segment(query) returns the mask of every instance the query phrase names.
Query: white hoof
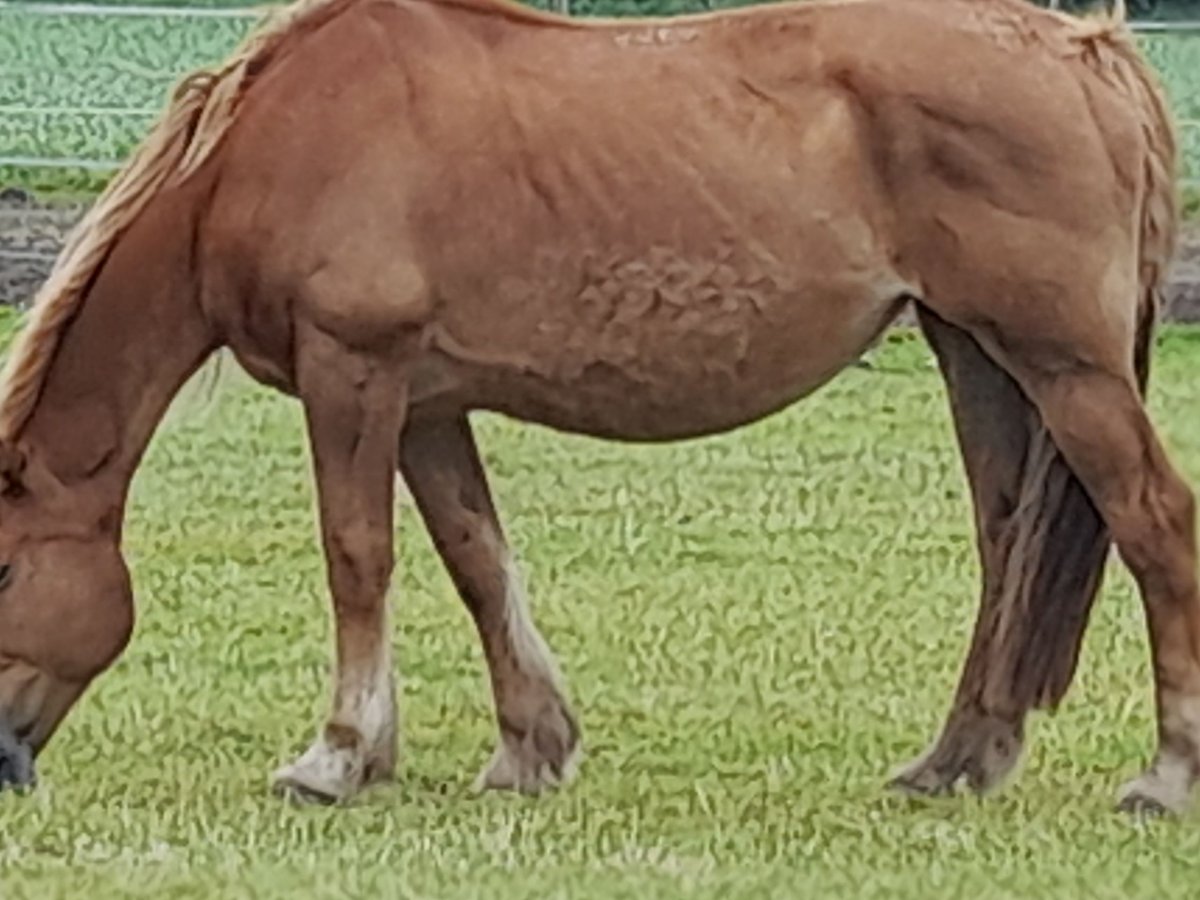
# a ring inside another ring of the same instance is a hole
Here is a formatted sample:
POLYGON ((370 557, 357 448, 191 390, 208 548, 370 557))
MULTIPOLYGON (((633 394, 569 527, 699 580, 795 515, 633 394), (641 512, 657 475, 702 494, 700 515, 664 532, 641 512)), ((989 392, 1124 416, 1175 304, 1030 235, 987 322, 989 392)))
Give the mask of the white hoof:
POLYGON ((366 783, 366 767, 361 750, 356 747, 332 747, 321 737, 296 761, 276 771, 272 780, 275 793, 297 801, 331 804, 344 802, 356 794, 366 783))
POLYGON ((1188 812, 1190 801, 1190 792, 1185 781, 1164 777, 1154 772, 1149 772, 1124 785, 1118 793, 1117 807, 1119 811, 1137 816, 1182 816, 1188 812))

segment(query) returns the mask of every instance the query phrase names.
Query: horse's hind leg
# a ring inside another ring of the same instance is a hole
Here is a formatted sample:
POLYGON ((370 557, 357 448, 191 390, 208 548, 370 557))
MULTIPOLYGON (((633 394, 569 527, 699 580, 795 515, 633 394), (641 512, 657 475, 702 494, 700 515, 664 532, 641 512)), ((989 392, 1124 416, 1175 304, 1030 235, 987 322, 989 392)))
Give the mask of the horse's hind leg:
MULTIPOLYGON (((1147 415, 1139 389, 1147 352, 1128 336, 1128 346, 1115 347, 1119 339, 1103 335, 1104 322, 1096 316, 1097 302, 1081 298, 1076 309, 1080 323, 1085 319, 1098 333, 1090 335, 1077 326, 1073 339, 1057 339, 1043 325, 1031 339, 1029 330, 993 324, 980 338, 1036 404, 1056 444, 1102 514, 1121 555, 1139 585, 1148 624, 1155 680, 1160 745, 1151 769, 1122 789, 1123 808, 1180 811, 1186 806, 1192 786, 1200 772, 1200 592, 1196 568, 1195 505, 1192 492, 1171 465, 1147 415)), ((1149 340, 1145 321, 1141 322, 1139 341, 1149 340)))
POLYGON ((1074 671, 1089 611, 1098 590, 1110 541, 1102 519, 1047 433, 1036 410, 1010 376, 982 351, 969 334, 920 307, 919 318, 946 380, 957 435, 971 489, 983 579, 982 594, 972 642, 947 723, 935 744, 895 779, 895 786, 917 793, 946 793, 961 779, 978 792, 997 784, 1019 760, 1026 714, 1034 707, 1054 707, 1065 693, 1074 671))
POLYGON ((564 698, 550 653, 530 618, 516 573, 493 503, 468 421, 462 415, 449 418, 425 419, 416 416, 406 428, 401 441, 401 470, 434 542, 480 633, 493 688, 501 739, 491 762, 480 776, 478 786, 534 793, 567 780, 572 775, 580 732, 564 698))
POLYGON ((1116 373, 1082 367, 1078 370, 1030 373, 1028 381, 1052 433, 1104 514, 1122 557, 1138 582, 1147 615, 1153 658, 1158 716, 1159 749, 1153 767, 1123 790, 1122 805, 1127 808, 1180 811, 1186 805, 1191 786, 1200 772, 1200 590, 1197 586, 1194 501, 1192 492, 1170 464, 1156 436, 1134 384, 1116 373))

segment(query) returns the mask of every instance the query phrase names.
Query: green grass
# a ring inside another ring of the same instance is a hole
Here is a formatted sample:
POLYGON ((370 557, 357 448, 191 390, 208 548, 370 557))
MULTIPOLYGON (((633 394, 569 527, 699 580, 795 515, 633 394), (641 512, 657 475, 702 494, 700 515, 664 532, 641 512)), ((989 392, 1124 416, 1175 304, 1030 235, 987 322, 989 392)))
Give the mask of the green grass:
MULTIPOLYGON (((922 343, 901 331, 876 354, 877 371, 849 370, 813 398, 759 424, 721 437, 667 446, 626 446, 567 436, 482 415, 476 420, 496 492, 533 590, 535 614, 564 664, 589 752, 576 784, 545 800, 470 795, 468 783, 489 754, 494 735, 477 638, 411 509, 400 514, 394 636, 402 681, 403 761, 399 779, 346 809, 291 808, 268 794, 267 772, 306 745, 325 706, 331 627, 315 530, 306 444, 297 405, 238 380, 206 414, 170 417, 135 481, 126 545, 141 609, 135 639, 117 666, 88 693, 41 759, 42 787, 31 797, 0 796, 0 894, 5 900, 90 897, 808 897, 1193 897, 1200 878, 1200 819, 1140 826, 1110 811, 1113 790, 1145 762, 1153 736, 1145 625, 1129 578, 1116 565, 1095 613, 1075 687, 1059 715, 1037 717, 1027 766, 1012 787, 984 801, 907 802, 882 791, 884 777, 934 735, 949 699, 974 613, 977 577, 970 514, 941 386, 922 343)), ((1158 353, 1152 408, 1187 475, 1200 485, 1200 329, 1169 329, 1158 353)))
MULTIPOLYGON (((37 16, 10 10, 0 12, 0 156, 72 157, 105 160, 123 160, 148 127, 172 85, 187 71, 221 62, 250 26, 253 20, 72 17, 37 16)), ((1146 35, 1141 38, 1147 56, 1162 76, 1177 117, 1192 123, 1200 122, 1200 34, 1182 35, 1146 35)), ((45 193, 93 193, 103 185, 106 176, 74 170, 0 168, 0 185, 17 184, 45 193)), ((1200 126, 1193 124, 1181 129, 1184 177, 1200 180, 1200 126)), ((718 0, 713 7, 745 0, 718 0)), ((585 2, 580 9, 585 12, 593 7, 585 2)))

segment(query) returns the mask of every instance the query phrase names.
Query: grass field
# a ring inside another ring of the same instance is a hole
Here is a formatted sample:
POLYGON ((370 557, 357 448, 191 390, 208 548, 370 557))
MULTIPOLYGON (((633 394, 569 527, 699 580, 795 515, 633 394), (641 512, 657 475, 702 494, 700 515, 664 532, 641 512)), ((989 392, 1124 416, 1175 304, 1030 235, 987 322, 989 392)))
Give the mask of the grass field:
MULTIPOLYGON (((403 760, 400 778, 346 809, 289 808, 268 794, 267 772, 305 746, 325 705, 330 629, 299 408, 239 381, 204 415, 176 416, 156 438, 134 488, 126 545, 140 604, 139 626, 126 656, 86 696, 41 760, 42 787, 31 797, 0 796, 0 898, 99 897, 733 897, 1054 898, 1193 897, 1200 879, 1200 820, 1136 824, 1109 811, 1116 785, 1139 769, 1152 746, 1151 696, 1143 618, 1128 577, 1117 566, 1096 611, 1073 692, 1058 715, 1037 717, 1026 767, 1016 784, 990 799, 915 803, 882 790, 888 771, 920 750, 942 720, 976 605, 976 575, 969 512, 940 383, 921 342, 899 332, 875 355, 876 371, 849 370, 814 398, 755 426, 721 437, 668 446, 624 446, 566 436, 485 416, 476 420, 498 498, 532 586, 536 616, 564 662, 589 752, 577 784, 545 800, 470 795, 469 783, 493 745, 490 705, 474 632, 411 509, 401 514, 394 633, 402 682, 403 760)), ((1200 485, 1200 329, 1167 331, 1156 364, 1153 410, 1186 473, 1200 485)))
MULTIPOLYGON (((0 13, 0 156, 74 157, 95 160, 122 160, 145 132, 173 83, 184 73, 198 67, 213 65, 225 57, 254 21, 246 19, 185 19, 31 15, 9 8, 0 13)), ((1185 178, 1200 181, 1200 36, 1194 33, 1185 35, 1145 35, 1141 39, 1148 57, 1162 76, 1177 117, 1191 123, 1181 129, 1185 178)), ((104 176, 75 170, 0 169, 0 186, 13 183, 57 191, 92 191, 102 184, 104 176)), ((1200 197, 1190 193, 1189 209, 1200 202, 1200 197)))

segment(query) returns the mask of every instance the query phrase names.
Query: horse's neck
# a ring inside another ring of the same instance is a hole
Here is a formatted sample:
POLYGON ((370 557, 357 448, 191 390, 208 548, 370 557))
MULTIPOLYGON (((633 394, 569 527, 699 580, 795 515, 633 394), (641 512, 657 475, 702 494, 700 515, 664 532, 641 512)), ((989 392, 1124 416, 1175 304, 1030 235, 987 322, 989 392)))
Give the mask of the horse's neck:
POLYGON ((147 443, 175 393, 212 350, 215 340, 200 310, 187 249, 189 238, 169 222, 139 222, 116 246, 63 335, 35 407, 25 427, 20 443, 63 485, 89 485, 120 505, 147 443))

